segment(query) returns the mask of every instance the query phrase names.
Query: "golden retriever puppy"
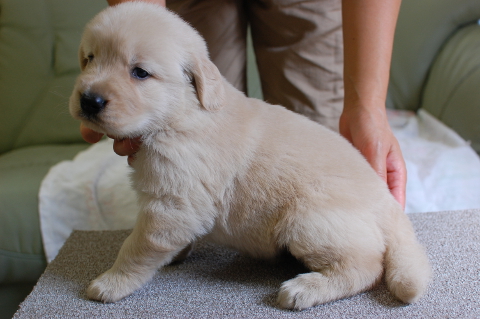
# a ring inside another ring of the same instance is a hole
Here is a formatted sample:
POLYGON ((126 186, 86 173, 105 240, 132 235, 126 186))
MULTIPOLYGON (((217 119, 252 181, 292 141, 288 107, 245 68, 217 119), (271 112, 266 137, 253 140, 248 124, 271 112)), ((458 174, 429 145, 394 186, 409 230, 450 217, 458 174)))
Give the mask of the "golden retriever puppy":
POLYGON ((282 283, 277 301, 282 308, 302 309, 353 295, 372 288, 384 273, 390 292, 405 303, 415 302, 426 290, 430 275, 430 266, 424 250, 417 241, 410 222, 383 182, 356 149, 338 134, 284 108, 246 97, 227 82, 209 59, 205 42, 193 28, 168 10, 153 4, 130 2, 105 9, 87 25, 80 46, 81 73, 76 83, 69 105, 71 114, 92 129, 120 138, 143 136, 143 143, 133 163, 132 181, 138 194, 141 210, 132 234, 126 239, 112 268, 93 281, 87 291, 88 298, 112 303, 130 294, 150 280, 160 267, 187 253, 193 243, 202 237, 260 258, 272 258, 286 249, 312 271, 282 283))

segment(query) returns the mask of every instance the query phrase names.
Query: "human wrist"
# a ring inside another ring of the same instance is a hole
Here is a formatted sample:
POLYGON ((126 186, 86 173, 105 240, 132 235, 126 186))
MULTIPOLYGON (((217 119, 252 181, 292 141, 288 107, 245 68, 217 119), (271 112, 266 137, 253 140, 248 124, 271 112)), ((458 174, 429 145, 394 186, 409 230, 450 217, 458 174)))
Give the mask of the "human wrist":
POLYGON ((376 96, 368 97, 363 97, 361 98, 357 96, 353 97, 349 97, 345 96, 344 103, 343 113, 367 113, 382 114, 382 115, 386 114, 386 99, 382 97, 374 97, 376 96))

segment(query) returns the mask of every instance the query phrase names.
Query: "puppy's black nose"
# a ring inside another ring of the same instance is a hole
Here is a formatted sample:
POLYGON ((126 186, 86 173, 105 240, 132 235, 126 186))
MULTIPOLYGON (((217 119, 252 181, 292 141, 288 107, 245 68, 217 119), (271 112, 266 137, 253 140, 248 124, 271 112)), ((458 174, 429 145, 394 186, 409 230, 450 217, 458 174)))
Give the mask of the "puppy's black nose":
POLYGON ((97 115, 99 112, 103 110, 108 102, 102 97, 98 95, 92 94, 87 94, 85 93, 81 95, 80 101, 80 105, 82 110, 85 115, 90 116, 97 115))

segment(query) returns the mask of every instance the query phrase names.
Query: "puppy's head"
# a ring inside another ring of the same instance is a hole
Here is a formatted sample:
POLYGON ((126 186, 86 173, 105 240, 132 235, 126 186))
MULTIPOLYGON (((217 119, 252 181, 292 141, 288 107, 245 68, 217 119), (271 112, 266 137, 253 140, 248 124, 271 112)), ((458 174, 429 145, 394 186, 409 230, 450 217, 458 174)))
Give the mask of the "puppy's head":
POLYGON ((195 30, 177 16, 166 9, 156 5, 142 2, 128 2, 103 10, 86 27, 81 41, 79 53, 81 71, 70 99, 69 107, 71 115, 80 120, 91 129, 117 137, 132 137, 163 129, 181 118, 189 109, 194 108, 204 111, 214 111, 222 106, 224 99, 223 79, 218 70, 209 59, 205 42, 195 30))

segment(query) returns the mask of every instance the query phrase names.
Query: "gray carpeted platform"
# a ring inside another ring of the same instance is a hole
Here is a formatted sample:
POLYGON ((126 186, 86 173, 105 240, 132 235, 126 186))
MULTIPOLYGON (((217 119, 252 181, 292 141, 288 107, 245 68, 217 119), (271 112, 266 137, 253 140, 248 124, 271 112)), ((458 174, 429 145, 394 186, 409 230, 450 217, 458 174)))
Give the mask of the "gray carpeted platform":
POLYGON ((202 243, 184 263, 163 268, 152 281, 134 294, 115 304, 104 304, 86 300, 84 292, 90 280, 109 268, 115 259, 118 249, 130 231, 90 232, 74 232, 62 249, 58 256, 48 267, 31 294, 22 304, 14 318, 464 318, 480 318, 480 210, 447 212, 410 215, 420 240, 426 245, 434 270, 434 278, 426 296, 417 304, 406 306, 394 300, 382 284, 370 291, 353 297, 299 312, 280 310, 275 305, 276 293, 281 283, 305 270, 295 261, 287 258, 283 263, 273 264, 252 259, 223 248, 202 243))

